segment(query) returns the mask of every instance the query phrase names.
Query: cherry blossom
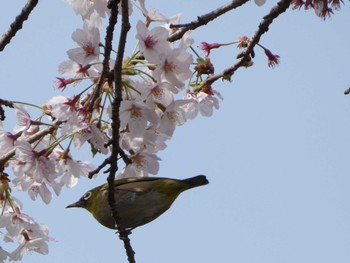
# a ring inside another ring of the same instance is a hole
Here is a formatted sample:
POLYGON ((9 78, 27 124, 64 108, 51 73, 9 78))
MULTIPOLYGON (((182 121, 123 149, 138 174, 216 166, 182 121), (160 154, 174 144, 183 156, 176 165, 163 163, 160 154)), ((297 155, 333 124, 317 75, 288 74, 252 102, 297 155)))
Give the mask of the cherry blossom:
POLYGON ((161 54, 160 59, 154 72, 154 77, 162 81, 166 81, 170 83, 179 88, 182 88, 184 85, 184 81, 189 79, 191 77, 192 73, 190 69, 190 66, 193 60, 192 56, 184 51, 184 50, 179 48, 175 48, 170 52, 166 54, 161 54))
POLYGON ((162 27, 156 27, 149 31, 145 24, 140 21, 136 24, 137 33, 136 37, 139 41, 139 46, 140 50, 144 55, 147 61, 151 63, 158 63, 160 54, 165 54, 171 51, 171 46, 167 39, 169 35, 169 31, 162 27))
POLYGON ((130 177, 144 177, 149 175, 149 173, 154 175, 158 173, 159 167, 159 162, 160 158, 158 158, 155 154, 149 153, 146 151, 141 151, 141 152, 131 155, 130 158, 132 161, 132 163, 126 166, 121 172, 118 176, 119 178, 130 177))
POLYGON ((48 241, 43 238, 36 238, 34 239, 29 239, 27 242, 24 238, 24 240, 20 246, 10 254, 10 256, 11 260, 18 261, 22 260, 23 256, 26 252, 34 251, 41 254, 46 255, 48 252, 48 246, 47 242, 48 241))
POLYGON ((59 95, 52 98, 47 102, 46 102, 44 106, 47 114, 60 121, 68 121, 71 123, 77 120, 77 104, 79 97, 77 96, 71 97, 73 98, 68 98, 64 96, 59 95))
POLYGON ((22 104, 15 104, 15 109, 17 121, 17 125, 15 126, 13 130, 16 132, 24 131, 28 129, 30 129, 29 128, 31 124, 31 118, 29 114, 26 109, 26 107, 22 104))
POLYGON ((105 147, 108 142, 108 137, 101 130, 97 128, 95 124, 90 124, 92 125, 87 124, 79 126, 79 124, 77 125, 65 125, 74 129, 74 133, 75 133, 73 140, 75 145, 77 149, 80 149, 85 142, 88 141, 94 146, 96 150, 103 154, 108 154, 109 150, 105 147))
POLYGON ((147 10, 145 6, 145 0, 140 0, 138 1, 140 5, 139 7, 138 7, 146 18, 147 19, 147 23, 149 23, 153 21, 155 21, 168 23, 174 18, 170 18, 166 17, 157 10, 147 10))
MULTIPOLYGON (((72 96, 60 95, 50 98, 43 105, 37 118, 32 118, 24 104, 14 103, 14 111, 17 121, 13 134, 4 130, 0 121, 0 158, 5 158, 4 163, 12 168, 13 174, 11 179, 4 171, 0 171, 0 226, 4 242, 17 242, 19 246, 10 253, 0 247, 0 263, 6 260, 20 261, 26 252, 48 253, 48 242, 52 240, 48 234, 48 227, 38 223, 27 214, 22 213, 22 204, 12 195, 11 188, 26 192, 32 200, 42 199, 47 205, 54 196, 60 194, 62 187, 71 188, 78 184, 80 178, 88 175, 96 167, 90 162, 76 157, 75 151, 90 148, 92 157, 103 153, 108 163, 112 138, 111 123, 112 101, 115 101, 115 88, 116 79, 114 68, 117 48, 114 43, 106 72, 99 56, 106 49, 101 38, 106 31, 102 28, 109 16, 108 0, 65 0, 82 19, 82 26, 71 33, 76 46, 66 51, 69 59, 58 66, 60 76, 56 78, 55 87, 62 91, 75 85, 72 96), (47 119, 48 123, 43 123, 42 119, 47 119)), ((219 106, 222 96, 212 85, 210 79, 214 73, 214 66, 209 57, 211 50, 219 47, 237 44, 237 49, 245 54, 248 49, 251 60, 244 65, 249 66, 253 63, 254 55, 249 46, 261 47, 268 59, 268 66, 272 68, 279 64, 280 57, 245 35, 230 43, 200 42, 199 47, 204 53, 204 58, 197 54, 194 43, 189 29, 178 41, 171 42, 167 39, 184 26, 180 22, 180 13, 168 18, 156 10, 147 10, 144 0, 138 0, 140 10, 146 21, 138 21, 136 25, 136 39, 128 39, 136 49, 123 57, 121 89, 122 97, 119 110, 120 125, 119 130, 120 140, 119 144, 124 153, 132 162, 126 162, 117 177, 141 177, 158 174, 159 168, 159 152, 167 148, 167 141, 172 138, 177 127, 199 116, 210 117, 219 106), (157 27, 154 22, 159 22, 157 27), (196 56, 195 62, 192 55, 196 56)), ((317 15, 324 18, 340 8, 341 0, 319 0, 307 1, 295 0, 290 3, 296 8, 314 9, 317 15)), ((267 0, 255 0, 255 5, 262 6, 267 0)), ((129 1, 129 15, 133 12, 133 1, 129 1)), ((119 0, 118 13, 122 12, 119 0)))
POLYGON ((23 257, 24 253, 32 251, 43 254, 48 254, 48 242, 53 240, 48 233, 48 227, 45 225, 39 224, 31 217, 21 212, 21 205, 18 200, 12 197, 9 200, 7 194, 5 199, 0 200, 0 208, 2 212, 2 216, 0 218, 0 228, 6 229, 7 233, 4 234, 4 242, 18 242, 18 247, 14 251, 10 253, 0 248, 0 262, 9 258, 11 261, 20 261, 23 257))
POLYGON ((120 109, 120 115, 121 127, 122 129, 127 127, 130 132, 136 135, 143 134, 147 127, 149 123, 154 124, 158 123, 159 118, 154 109, 148 106, 144 103, 135 101, 122 101, 120 109))
POLYGON ((167 107, 162 117, 158 128, 159 132, 163 133, 168 136, 172 136, 176 127, 177 126, 182 125, 186 122, 186 118, 185 113, 181 106, 182 106, 187 102, 183 100, 178 100, 176 101, 175 101, 167 107))
MULTIPOLYGON (((110 153, 112 100, 114 100, 114 81, 113 70, 115 61, 110 58, 106 80, 97 88, 104 65, 99 61, 100 49, 100 36, 102 28, 102 18, 108 16, 109 12, 106 7, 107 0, 66 0, 83 19, 83 26, 73 32, 72 37, 78 46, 67 51, 69 60, 62 62, 58 68, 60 76, 56 78, 55 87, 62 91, 73 86, 77 89, 86 84, 77 94, 71 96, 57 95, 47 100, 41 107, 41 116, 32 119, 25 105, 16 103, 15 110, 17 121, 14 134, 5 131, 0 122, 0 157, 12 152, 14 156, 8 160, 14 175, 10 182, 6 176, 0 174, 0 208, 3 212, 0 222, 0 228, 5 229, 4 238, 5 242, 18 242, 18 247, 11 252, 0 249, 0 260, 21 260, 26 252, 48 253, 48 241, 52 240, 48 235, 48 226, 38 224, 29 216, 21 212, 21 207, 10 193, 11 187, 26 192, 32 200, 40 199, 46 204, 50 203, 53 197, 60 195, 62 187, 72 188, 77 185, 81 177, 86 177, 95 167, 90 161, 76 159, 75 151, 87 146, 93 155, 110 153), (99 91, 95 101, 90 100, 99 91), (53 131, 44 133, 48 128, 53 131), (42 118, 48 122, 43 124, 42 118)), ((218 108, 220 95, 210 87, 202 87, 201 78, 214 72, 214 69, 199 72, 192 64, 194 60, 190 51, 194 42, 187 31, 177 43, 169 43, 168 38, 175 29, 170 28, 170 23, 180 23, 180 14, 168 18, 155 11, 148 11, 143 0, 139 0, 140 8, 147 19, 146 23, 139 21, 136 26, 136 50, 123 60, 122 89, 122 99, 119 110, 120 126, 120 146, 130 160, 119 172, 118 177, 141 177, 158 174, 159 168, 159 152, 167 147, 167 140, 171 139, 177 126, 182 125, 188 120, 194 119, 199 113, 204 116, 213 115, 213 110, 218 108), (153 21, 162 22, 160 26, 153 27, 153 21)), ((211 63, 208 57, 206 66, 211 63)))
POLYGON ((73 8, 77 15, 81 15, 84 18, 88 18, 95 11, 99 16, 104 18, 107 12, 107 0, 93 0, 95 1, 87 0, 64 0, 67 2, 72 5, 73 8))
MULTIPOLYGON (((88 64, 84 66, 81 64, 71 60, 69 60, 61 63, 58 70, 60 74, 62 74, 71 75, 75 77, 73 78, 79 80, 90 76, 89 69, 91 66, 92 65, 88 64)), ((79 83, 77 82, 75 82, 75 85, 79 83)))
POLYGON ((149 95, 147 99, 147 104, 160 104, 165 107, 166 107, 174 101, 174 98, 172 90, 176 89, 174 86, 167 82, 162 82, 158 84, 155 84, 151 89, 149 95))
POLYGON ((55 149, 51 157, 55 159, 56 163, 56 169, 58 173, 62 175, 60 183, 64 185, 69 188, 73 187, 78 183, 78 179, 82 176, 87 176, 89 172, 95 169, 94 165, 88 162, 74 160, 70 154, 66 151, 59 149, 55 149))
POLYGON ((3 155, 7 154, 9 152, 14 149, 14 143, 16 139, 19 136, 12 135, 11 133, 7 132, 4 131, 2 126, 0 123, 0 157, 3 155))
POLYGON ((72 35, 72 39, 81 47, 68 50, 67 53, 70 59, 76 62, 85 66, 91 62, 95 62, 98 61, 99 55, 100 31, 98 23, 93 24, 88 19, 84 21, 83 29, 77 29, 72 35))
POLYGON ((59 184, 55 181, 58 175, 55 170, 55 164, 42 152, 40 152, 41 145, 37 145, 37 149, 33 149, 31 145, 22 137, 16 141, 15 161, 13 163, 13 170, 16 177, 13 181, 13 183, 19 190, 28 191, 29 196, 34 200, 39 195, 45 203, 49 203, 52 199, 52 195, 47 186, 48 185, 52 188, 57 195, 59 195, 61 188, 59 184))

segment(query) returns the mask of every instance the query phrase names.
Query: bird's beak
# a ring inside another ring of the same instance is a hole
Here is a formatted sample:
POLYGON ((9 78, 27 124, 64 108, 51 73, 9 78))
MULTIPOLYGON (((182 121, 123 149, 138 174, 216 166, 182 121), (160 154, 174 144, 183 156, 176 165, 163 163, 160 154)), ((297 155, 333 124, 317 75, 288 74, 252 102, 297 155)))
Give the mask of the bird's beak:
POLYGON ((82 203, 80 200, 67 206, 66 208, 81 207, 82 207, 82 203))

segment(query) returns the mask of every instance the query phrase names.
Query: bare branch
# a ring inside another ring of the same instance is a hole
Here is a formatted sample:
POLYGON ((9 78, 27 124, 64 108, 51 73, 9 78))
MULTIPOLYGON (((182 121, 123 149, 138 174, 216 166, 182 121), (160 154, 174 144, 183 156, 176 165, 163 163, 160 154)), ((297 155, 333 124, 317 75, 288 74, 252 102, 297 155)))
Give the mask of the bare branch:
POLYGON ((12 108, 14 108, 14 103, 11 101, 6 100, 2 99, 0 99, 0 105, 2 105, 12 108))
MULTIPOLYGON (((117 23, 118 15, 116 14, 114 18, 114 16, 110 16, 108 25, 106 29, 106 32, 104 48, 104 58, 102 64, 102 71, 100 76, 99 81, 93 93, 91 98, 90 103, 88 110, 91 114, 95 106, 95 104, 97 100, 100 95, 100 92, 105 82, 110 70, 109 65, 110 57, 112 49, 112 47, 113 35, 116 23, 117 23)), ((114 1, 110 1, 109 5, 119 5, 114 1)), ((121 0, 117 1, 119 3, 120 1, 121 0)))
POLYGON ((229 78, 234 74, 237 69, 241 67, 246 65, 250 60, 250 56, 253 51, 254 47, 258 44, 262 35, 267 32, 274 19, 287 10, 292 0, 281 0, 270 10, 269 14, 265 16, 260 24, 258 29, 254 35, 251 39, 246 49, 236 57, 240 59, 238 62, 229 68, 225 69, 223 72, 214 75, 205 80, 204 84, 210 85, 222 77, 229 78))
POLYGON ((110 159, 108 158, 106 158, 97 168, 93 170, 88 173, 88 178, 91 179, 92 179, 92 177, 96 174, 97 174, 105 167, 110 163, 110 159))
POLYGON ((15 35, 22 27, 25 20, 26 21, 27 20, 30 14, 37 4, 39 0, 29 0, 22 10, 20 14, 16 17, 15 21, 10 25, 10 27, 5 34, 1 37, 0 42, 0 52, 3 51, 7 44, 9 44, 11 40, 15 35))
POLYGON ((177 28, 181 27, 181 29, 180 29, 171 35, 168 39, 168 41, 173 42, 177 40, 182 38, 185 33, 190 30, 193 30, 199 27, 204 25, 229 11, 234 9, 244 4, 250 0, 233 0, 232 2, 222 6, 213 11, 201 16, 198 16, 196 21, 191 22, 186 24, 173 25, 171 23, 170 28, 177 28))
POLYGON ((2 106, 4 106, 12 108, 14 107, 14 105, 12 101, 4 100, 5 99, 0 99, 0 120, 3 121, 5 120, 6 116, 5 117, 5 112, 2 106))
MULTIPOLYGON (((113 217, 115 220, 119 234, 120 239, 124 242, 124 246, 130 263, 134 263, 135 261, 134 255, 135 253, 132 248, 129 237, 130 231, 120 228, 118 224, 119 218, 118 212, 115 206, 114 186, 115 176, 118 169, 117 161, 121 151, 119 143, 120 139, 119 129, 120 131, 120 121, 119 112, 122 99, 122 67, 128 31, 130 30, 128 0, 111 0, 108 5, 111 10, 110 22, 109 26, 113 23, 117 23, 118 7, 119 2, 121 2, 122 21, 116 60, 114 67, 114 99, 112 103, 112 110, 111 117, 112 121, 111 125, 112 131, 112 150, 110 158, 110 164, 109 175, 107 180, 109 185, 108 190, 108 201, 111 208, 113 217)), ((112 38, 109 43, 112 44, 112 38)))

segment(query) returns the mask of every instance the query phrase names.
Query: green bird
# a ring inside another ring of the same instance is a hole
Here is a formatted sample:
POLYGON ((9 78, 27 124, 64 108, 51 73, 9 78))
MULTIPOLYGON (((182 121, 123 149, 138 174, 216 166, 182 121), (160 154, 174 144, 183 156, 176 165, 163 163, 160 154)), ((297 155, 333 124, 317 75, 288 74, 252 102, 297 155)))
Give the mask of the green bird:
MULTIPOLYGON (((119 216, 119 228, 130 230, 142 225, 146 224, 152 221, 168 210, 180 193, 189 189, 200 186, 205 185, 209 183, 204 175, 199 175, 194 177, 182 180, 156 177, 149 177, 127 178, 114 181, 116 209, 119 216)), ((90 212, 99 223, 108 228, 117 229, 108 201, 108 184, 103 184, 87 192, 76 202, 66 208, 77 207, 84 208, 90 212)))

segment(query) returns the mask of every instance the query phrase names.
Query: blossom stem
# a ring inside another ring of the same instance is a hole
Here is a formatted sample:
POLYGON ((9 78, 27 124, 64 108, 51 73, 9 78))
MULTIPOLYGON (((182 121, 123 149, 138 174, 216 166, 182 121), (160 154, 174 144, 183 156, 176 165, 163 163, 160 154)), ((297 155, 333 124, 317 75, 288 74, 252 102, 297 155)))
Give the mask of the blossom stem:
POLYGON ((226 69, 222 72, 214 75, 205 80, 205 84, 210 85, 219 79, 223 78, 230 79, 233 74, 241 67, 246 65, 250 60, 250 55, 254 48, 259 42, 262 35, 267 32, 274 19, 286 11, 290 4, 291 4, 292 0, 280 0, 270 11, 263 19, 259 26, 259 28, 251 39, 248 45, 244 51, 236 57, 240 59, 236 64, 226 69))

